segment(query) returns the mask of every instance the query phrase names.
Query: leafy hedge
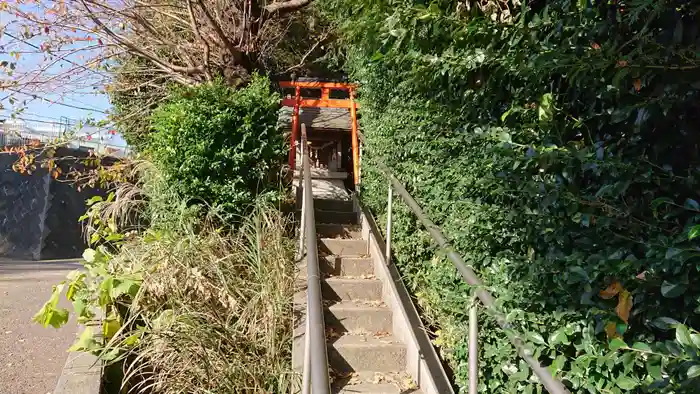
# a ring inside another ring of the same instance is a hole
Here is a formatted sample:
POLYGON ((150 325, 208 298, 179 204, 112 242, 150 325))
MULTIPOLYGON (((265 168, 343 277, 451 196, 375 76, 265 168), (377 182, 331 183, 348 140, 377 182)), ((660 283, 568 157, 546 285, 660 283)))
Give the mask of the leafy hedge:
MULTIPOLYGON (((347 53, 347 69, 361 85, 362 128, 368 142, 363 169, 363 199, 380 215, 384 214, 386 182, 371 166, 378 157, 388 164, 502 302, 503 309, 535 348, 535 356, 574 392, 607 393, 634 392, 700 393, 700 283, 693 280, 700 268, 700 156, 700 63, 698 18, 700 10, 693 2, 669 0, 565 1, 432 1, 389 0, 352 2, 324 0, 320 3, 328 17, 337 21, 347 53)), ((437 328, 435 342, 454 370, 458 387, 467 389, 467 310, 471 292, 446 260, 436 255, 432 242, 405 207, 398 206, 394 234, 397 262, 430 322, 437 328)), ((539 392, 543 390, 490 317, 481 315, 481 391, 490 393, 539 392)))
POLYGON ((277 128, 277 122, 280 96, 272 91, 269 78, 255 76, 245 88, 235 90, 224 85, 221 81, 176 91, 167 103, 159 107, 152 116, 153 133, 149 134, 147 151, 163 174, 167 183, 173 186, 182 198, 188 199, 193 203, 205 203, 222 212, 226 219, 238 218, 257 198, 276 198, 279 194, 279 174, 285 150, 283 133, 277 128))

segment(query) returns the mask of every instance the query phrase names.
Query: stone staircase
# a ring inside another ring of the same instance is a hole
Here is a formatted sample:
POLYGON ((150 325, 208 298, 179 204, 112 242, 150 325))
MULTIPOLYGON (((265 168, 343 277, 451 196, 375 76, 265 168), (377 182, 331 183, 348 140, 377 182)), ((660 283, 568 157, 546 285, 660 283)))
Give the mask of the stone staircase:
MULTIPOLYGON (((348 199, 314 199, 315 214, 319 253, 319 264, 322 275, 322 289, 328 356, 331 372, 333 393, 393 394, 408 393, 420 393, 406 371, 407 347, 392 335, 392 310, 383 302, 383 282, 376 278, 374 264, 368 253, 368 242, 363 239, 352 202, 348 199)), ((294 368, 300 372, 303 364, 304 324, 297 321, 293 360, 294 368)), ((299 291, 296 298, 297 310, 305 309, 306 291, 299 291)), ((300 282, 305 287, 306 266, 304 261, 300 269, 300 282)))

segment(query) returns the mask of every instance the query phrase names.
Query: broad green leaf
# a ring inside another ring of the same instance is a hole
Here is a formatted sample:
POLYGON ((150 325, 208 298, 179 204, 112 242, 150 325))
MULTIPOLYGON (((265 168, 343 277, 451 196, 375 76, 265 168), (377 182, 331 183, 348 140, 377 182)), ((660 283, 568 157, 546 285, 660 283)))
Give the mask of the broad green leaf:
POLYGON ((609 346, 609 347, 611 351, 615 351, 621 348, 625 348, 629 347, 627 345, 622 339, 618 338, 615 338, 610 341, 609 346))
POLYGON ((700 206, 696 200, 692 199, 689 198, 685 200, 684 207, 687 209, 691 209, 696 211, 700 211, 700 206))
POLYGON ((82 324, 88 321, 94 317, 94 313, 90 309, 83 299, 77 299, 72 302, 75 314, 77 314, 78 322, 82 324))
POLYGON ((677 341, 684 346, 692 346, 693 344, 688 328, 684 324, 679 324, 676 326, 675 335, 676 341, 677 341))
POLYGON ((83 256, 82 254, 83 259, 89 263, 91 263, 95 261, 96 251, 92 249, 87 249, 83 252, 83 256))
POLYGON ((669 317, 661 317, 654 319, 651 324, 655 327, 664 330, 668 330, 674 327, 676 325, 681 323, 678 321, 669 317))
POLYGON ((695 225, 695 226, 691 228, 688 235, 688 239, 691 240, 692 240, 700 236, 700 225, 695 225))
POLYGON ((552 346, 559 344, 566 344, 569 342, 566 334, 563 328, 560 328, 552 334, 550 335, 549 340, 549 344, 552 346))
POLYGON ((53 286, 51 295, 49 299, 37 313, 33 316, 32 320, 46 327, 51 326, 55 328, 59 328, 68 322, 69 312, 64 308, 58 308, 58 303, 60 295, 65 287, 65 283, 61 282, 59 285, 53 286))
POLYGON ((662 197, 660 198, 655 199, 651 202, 651 206, 653 210, 657 210, 660 206, 664 204, 673 203, 673 200, 667 197, 662 197))
POLYGON ((667 259, 671 259, 676 256, 680 254, 682 251, 682 250, 675 248, 668 248, 666 252, 665 257, 667 259))
POLYGON ((624 376, 622 376, 617 378, 615 382, 617 386, 624 390, 631 390, 635 388, 639 384, 638 380, 632 377, 624 376))
POLYGON ((700 376, 700 366, 698 365, 693 365, 688 369, 687 374, 688 378, 691 379, 695 378, 699 376, 700 376))
POLYGON ((112 298, 115 299, 122 295, 128 295, 132 298, 136 296, 140 286, 136 281, 130 279, 118 278, 114 278, 112 282, 112 286, 109 293, 112 298))
POLYGON ((94 196, 87 200, 86 199, 86 204, 87 206, 91 206, 98 202, 104 201, 102 200, 104 199, 100 196, 94 196))
POLYGON ((538 333, 530 333, 530 337, 533 342, 540 345, 546 345, 546 343, 543 337, 538 333))
POLYGON ((632 348, 635 349, 646 352, 651 352, 651 349, 649 345, 645 343, 641 342, 637 342, 633 344, 632 348))
POLYGON ((133 346, 139 343, 141 333, 135 333, 137 334, 133 334, 126 338, 123 342, 126 346, 133 346))
POLYGON ((678 283, 673 283, 666 281, 664 281, 661 287, 661 292, 664 297, 669 298, 674 298, 679 296, 683 294, 686 290, 686 286, 682 284, 678 283))
POLYGON ((553 116, 553 111, 552 106, 553 97, 551 93, 547 93, 542 95, 537 111, 538 111, 538 118, 540 121, 547 122, 552 120, 553 116))
POLYGON ((122 325, 118 319, 112 318, 103 320, 102 324, 103 336, 108 340, 112 338, 118 332, 122 325))
POLYGON ((96 350, 100 348, 100 343, 95 339, 91 328, 87 326, 82 333, 79 338, 68 350, 72 352, 82 351, 83 352, 88 352, 96 350))
POLYGON ((657 355, 650 355, 646 363, 646 367, 649 374, 653 379, 657 380, 662 378, 661 361, 661 357, 657 355))

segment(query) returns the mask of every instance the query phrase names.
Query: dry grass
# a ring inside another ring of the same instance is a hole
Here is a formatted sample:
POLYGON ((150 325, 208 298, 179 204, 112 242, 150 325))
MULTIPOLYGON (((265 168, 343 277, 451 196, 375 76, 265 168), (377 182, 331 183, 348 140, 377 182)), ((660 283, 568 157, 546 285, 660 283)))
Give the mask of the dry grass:
POLYGON ((138 346, 131 350, 134 356, 127 365, 127 374, 141 381, 132 390, 171 394, 194 393, 253 393, 288 392, 291 351, 291 302, 293 291, 293 242, 285 235, 285 218, 275 209, 257 208, 234 235, 223 235, 215 231, 196 233, 167 233, 124 249, 115 260, 116 264, 137 264, 147 269, 143 284, 129 312, 132 317, 131 331, 118 336, 123 340, 143 327, 138 346))
POLYGON ((185 213, 187 204, 152 195, 153 185, 143 184, 119 190, 115 201, 103 204, 100 208, 102 219, 133 215, 134 208, 151 217, 162 215, 171 218, 135 235, 112 257, 110 264, 114 271, 143 274, 143 282, 137 295, 126 311, 120 313, 128 320, 106 348, 126 350, 123 369, 129 383, 122 388, 122 392, 135 392, 173 394, 204 393, 289 393, 291 374, 292 309, 294 261, 294 242, 287 233, 289 219, 276 208, 261 204, 250 213, 231 234, 216 228, 207 220, 185 213))

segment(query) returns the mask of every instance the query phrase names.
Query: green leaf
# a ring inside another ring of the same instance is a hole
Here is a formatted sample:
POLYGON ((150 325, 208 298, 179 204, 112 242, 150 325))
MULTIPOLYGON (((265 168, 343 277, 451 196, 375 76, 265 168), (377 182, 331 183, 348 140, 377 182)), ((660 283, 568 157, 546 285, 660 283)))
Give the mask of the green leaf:
POLYGON ((88 262, 89 263, 91 263, 95 261, 96 251, 88 248, 84 251, 82 256, 84 260, 88 262))
POLYGON ((546 343, 543 337, 538 333, 530 333, 530 337, 533 342, 540 345, 546 345, 546 343))
POLYGON ((140 339, 141 333, 135 333, 137 334, 133 334, 128 337, 123 341, 124 345, 131 347, 139 343, 140 339))
POLYGON ((676 340, 685 347, 692 346, 693 344, 688 328, 682 324, 678 324, 676 327, 675 336, 676 340))
POLYGON ((665 255, 665 259, 671 259, 682 252, 682 250, 675 248, 668 248, 665 255))
POLYGON ((583 279, 587 280, 588 279, 588 275, 586 271, 582 268, 579 266, 572 266, 571 268, 570 266, 570 271, 575 274, 579 276, 583 279))
POLYGON ((699 376, 700 376, 700 366, 698 365, 693 365, 688 369, 687 374, 688 378, 691 379, 695 378, 699 376))
POLYGON ((553 113, 552 106, 553 97, 551 93, 547 93, 542 95, 537 111, 539 120, 545 122, 551 121, 553 117, 553 113))
POLYGON ((112 283, 112 286, 110 290, 110 296, 115 299, 122 295, 128 295, 132 298, 135 297, 140 287, 139 283, 133 280, 129 279, 119 278, 115 278, 112 283))
POLYGON ((504 112, 501 116, 501 122, 505 122, 505 121, 512 111, 513 109, 513 107, 511 107, 511 108, 504 112))
POLYGON ((654 199, 651 203, 651 207, 653 210, 657 210, 660 206, 666 204, 673 203, 673 200, 667 197, 662 197, 660 198, 654 199))
POLYGON ((651 349, 649 345, 645 343, 641 342, 637 342, 633 344, 632 348, 638 350, 646 352, 651 352, 651 349))
POLYGON ((689 198, 685 200, 684 207, 687 209, 691 209, 696 211, 700 211, 700 206, 697 201, 689 198))
POLYGON ((630 113, 628 109, 615 109, 611 115, 611 122, 615 124, 615 123, 619 123, 624 121, 628 118, 630 113))
POLYGON ((103 336, 108 340, 115 336, 121 327, 122 326, 119 320, 114 318, 104 319, 102 324, 103 336))
POLYGON ((566 335, 562 329, 555 331, 554 333, 550 335, 549 340, 550 345, 553 346, 559 344, 564 343, 568 341, 568 339, 566 335))
POLYGON ((661 356, 657 355, 650 355, 647 360, 646 365, 647 370, 649 374, 653 379, 658 380, 662 378, 661 363, 661 356))
POLYGON ((661 292, 664 297, 669 298, 675 298, 683 294, 686 290, 686 286, 682 284, 678 283, 673 283, 666 281, 664 281, 661 287, 661 292))
POLYGON ((90 309, 84 300, 80 299, 77 299, 72 302, 75 314, 77 314, 78 322, 82 324, 88 321, 94 317, 94 313, 90 309))
POLYGON ((692 240, 700 236, 700 225, 695 225, 695 226, 691 228, 688 235, 688 239, 691 240, 692 240))
POLYGON ((627 345, 622 339, 618 338, 615 338, 610 341, 609 345, 610 351, 615 351, 621 348, 625 348, 629 347, 627 345))
POLYGON ((104 201, 102 200, 104 199, 100 196, 94 196, 87 200, 86 199, 86 204, 87 206, 91 206, 98 202, 104 201))
POLYGON ((61 294, 66 283, 62 283, 53 287, 51 296, 49 299, 37 313, 33 316, 32 320, 46 327, 51 326, 55 328, 59 328, 68 322, 69 312, 64 308, 59 308, 57 307, 60 294, 61 294))
POLYGON ((617 378, 616 382, 615 382, 617 386, 624 390, 631 390, 635 388, 639 384, 638 380, 634 379, 635 378, 624 376, 622 376, 617 378))
POLYGON ((651 324, 652 325, 657 328, 660 329, 664 330, 668 330, 674 327, 676 325, 681 323, 672 318, 668 317, 659 317, 652 321, 651 324))
POLYGON ((96 350, 100 348, 100 344, 95 338, 91 328, 87 326, 82 333, 79 338, 67 351, 74 352, 79 352, 77 351, 87 352, 96 350))

